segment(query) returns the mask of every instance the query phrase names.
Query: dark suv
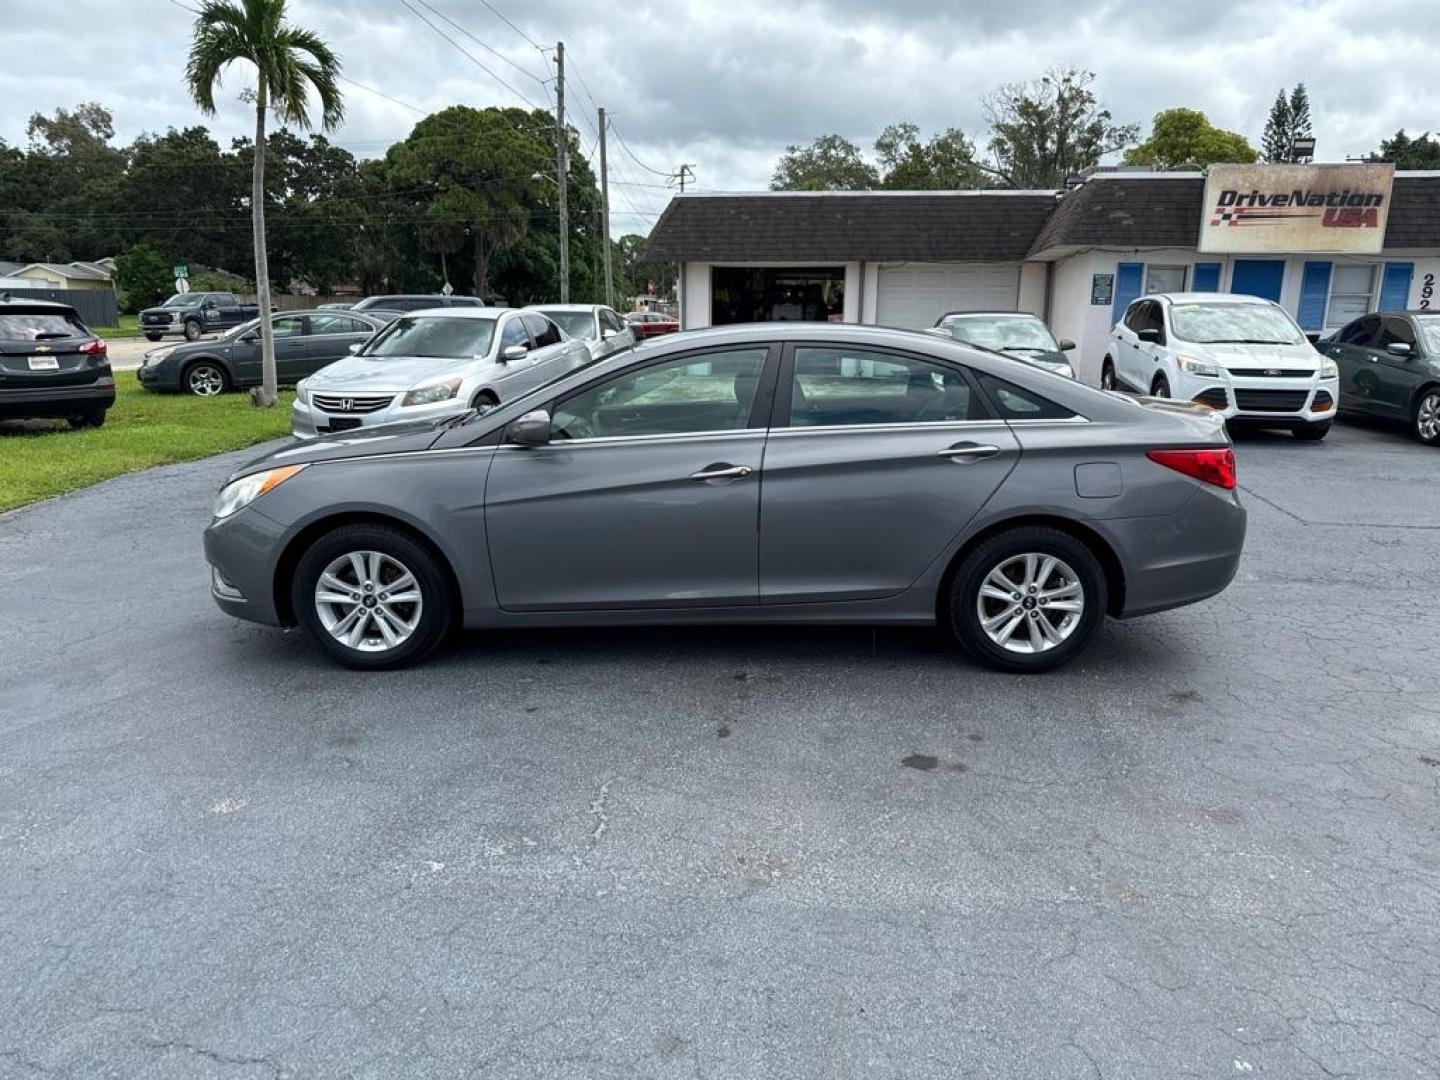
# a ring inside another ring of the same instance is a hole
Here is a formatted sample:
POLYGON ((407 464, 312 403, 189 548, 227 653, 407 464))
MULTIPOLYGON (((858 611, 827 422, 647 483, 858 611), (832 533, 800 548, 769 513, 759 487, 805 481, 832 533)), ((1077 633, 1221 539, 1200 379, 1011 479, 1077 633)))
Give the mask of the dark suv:
POLYGON ((0 418, 64 418, 74 427, 99 427, 115 400, 116 390, 105 344, 85 326, 74 309, 66 305, 34 300, 8 300, 0 295, 0 418))

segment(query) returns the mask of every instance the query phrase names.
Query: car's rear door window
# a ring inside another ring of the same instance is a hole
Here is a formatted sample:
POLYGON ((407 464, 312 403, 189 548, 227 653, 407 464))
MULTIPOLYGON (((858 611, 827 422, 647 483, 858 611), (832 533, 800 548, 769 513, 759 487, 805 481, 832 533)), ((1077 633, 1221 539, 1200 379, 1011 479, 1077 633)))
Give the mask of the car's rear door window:
POLYGON ((794 349, 790 399, 789 422, 792 427, 820 427, 962 421, 986 418, 984 406, 961 371, 896 353, 862 348, 799 346, 794 349))
POLYGON ((702 433, 744 429, 750 426, 751 413, 768 353, 768 346, 760 345, 685 355, 638 369, 633 369, 592 386, 559 403, 552 414, 552 437, 557 440, 605 437, 702 433))

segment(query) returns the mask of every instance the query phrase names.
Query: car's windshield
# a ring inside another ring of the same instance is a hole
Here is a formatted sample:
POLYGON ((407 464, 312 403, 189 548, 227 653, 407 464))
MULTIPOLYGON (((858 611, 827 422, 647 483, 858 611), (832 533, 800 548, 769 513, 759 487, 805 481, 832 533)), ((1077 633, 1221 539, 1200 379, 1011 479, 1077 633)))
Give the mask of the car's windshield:
POLYGON ((1419 316, 1414 320, 1419 329, 1423 351, 1428 355, 1435 355, 1440 354, 1440 316, 1419 316))
POLYGON ((593 317, 590 312, 564 310, 538 309, 557 324, 571 337, 586 339, 593 338, 595 334, 593 317))
POLYGON ((981 347, 998 351, 1010 350, 1034 352, 1048 352, 1059 351, 1056 341, 1044 323, 1039 319, 1021 316, 996 315, 992 316, 966 316, 947 318, 940 324, 958 340, 981 347))
POLYGON ((184 307, 197 306, 201 301, 203 295, 192 293, 178 293, 173 295, 163 303, 162 307, 184 307))
POLYGON ((1261 344, 1302 344, 1306 339, 1298 327, 1282 309, 1266 304, 1228 303, 1209 303, 1175 304, 1170 309, 1175 338, 1201 344, 1228 343, 1261 344))
POLYGON ((20 313, 0 313, 0 340, 19 341, 33 341, 83 336, 87 333, 84 327, 67 314, 50 312, 20 313))
POLYGON ((358 355, 375 358, 396 357, 414 357, 444 359, 481 358, 489 353, 496 323, 494 319, 442 316, 401 316, 376 335, 358 355))

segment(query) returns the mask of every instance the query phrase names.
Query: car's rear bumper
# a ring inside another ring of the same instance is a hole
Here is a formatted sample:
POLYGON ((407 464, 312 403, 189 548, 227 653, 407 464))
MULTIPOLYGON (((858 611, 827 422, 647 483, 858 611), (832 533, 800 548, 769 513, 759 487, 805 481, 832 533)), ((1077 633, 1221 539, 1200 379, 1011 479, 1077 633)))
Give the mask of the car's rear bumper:
POLYGON ((1197 483, 1195 495, 1175 514, 1105 522, 1119 548, 1125 580, 1125 594, 1119 617, 1127 618, 1169 609, 1204 600, 1224 590, 1234 577, 1243 550, 1247 515, 1235 492, 1197 483))
POLYGON ((15 388, 0 388, 0 418, 63 418, 98 409, 107 410, 114 404, 116 393, 113 377, 105 376, 92 383, 76 386, 46 386, 15 388))

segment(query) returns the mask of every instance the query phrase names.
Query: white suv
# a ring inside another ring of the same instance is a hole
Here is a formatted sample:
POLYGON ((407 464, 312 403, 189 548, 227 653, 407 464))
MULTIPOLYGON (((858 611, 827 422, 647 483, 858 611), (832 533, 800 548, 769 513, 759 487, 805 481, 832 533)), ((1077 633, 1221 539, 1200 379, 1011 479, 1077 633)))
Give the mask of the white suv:
POLYGON ((1175 293, 1142 296, 1129 306, 1123 319, 1114 327, 1102 366, 1101 385, 1103 389, 1127 389, 1150 396, 1190 400, 1212 407, 1229 422, 1288 428, 1300 439, 1321 439, 1330 430, 1338 398, 1338 370, 1334 361, 1318 353, 1286 311, 1271 301, 1249 296, 1211 293, 1175 293))

